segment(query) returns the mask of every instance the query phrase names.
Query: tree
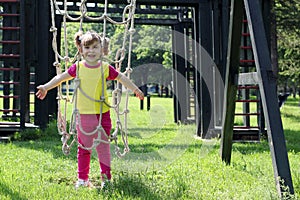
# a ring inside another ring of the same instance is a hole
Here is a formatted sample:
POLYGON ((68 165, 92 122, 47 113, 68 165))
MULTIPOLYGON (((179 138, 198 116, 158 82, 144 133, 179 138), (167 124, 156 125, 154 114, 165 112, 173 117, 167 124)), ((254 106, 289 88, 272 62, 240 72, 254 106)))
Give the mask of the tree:
POLYGON ((279 74, 280 76, 279 81, 279 85, 284 86, 285 90, 287 90, 286 86, 292 87, 295 96, 297 85, 299 88, 300 80, 300 40, 298 39, 300 35, 300 2, 297 0, 288 0, 290 1, 282 0, 276 0, 275 6, 275 10, 277 22, 278 43, 279 69, 279 74))
POLYGON ((155 68, 151 69, 150 67, 144 68, 145 72, 142 79, 144 83, 149 82, 148 79, 153 81, 156 80, 156 83, 163 84, 168 84, 170 77, 171 73, 172 63, 169 59, 171 58, 171 27, 156 26, 142 25, 137 28, 137 38, 136 43, 134 49, 134 53, 136 54, 137 64, 144 64, 151 63, 153 64, 148 66, 154 66, 153 63, 159 64, 155 68), (145 75, 148 74, 148 76, 145 75))
MULTIPOLYGON (((171 74, 172 63, 171 48, 171 28, 167 27, 148 25, 136 25, 133 39, 131 57, 131 67, 133 68, 140 67, 139 71, 144 73, 139 73, 135 74, 132 78, 139 84, 144 84, 152 82, 163 84, 166 82, 170 82, 171 74)), ((111 46, 112 48, 112 53, 114 56, 116 52, 120 47, 123 42, 123 38, 124 28, 120 27, 117 27, 114 33, 111 46)), ((127 63, 127 54, 123 63, 127 63)), ((123 66, 123 70, 127 66, 123 66)))

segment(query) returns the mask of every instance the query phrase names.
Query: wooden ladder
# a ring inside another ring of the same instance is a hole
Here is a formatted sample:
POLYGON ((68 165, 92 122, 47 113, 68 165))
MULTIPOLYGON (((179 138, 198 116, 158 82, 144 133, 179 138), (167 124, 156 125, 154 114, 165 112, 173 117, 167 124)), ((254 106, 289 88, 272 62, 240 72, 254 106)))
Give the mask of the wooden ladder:
POLYGON ((242 112, 235 112, 235 118, 242 118, 242 124, 235 124, 233 132, 233 142, 259 142, 260 140, 261 133, 265 132, 264 120, 260 97, 259 88, 258 82, 253 78, 248 78, 255 74, 256 69, 250 37, 248 22, 244 13, 244 18, 243 22, 241 43, 240 50, 240 69, 238 80, 238 95, 235 101, 236 104, 242 104, 242 112), (252 123, 254 119, 256 122, 252 123))
POLYGON ((20 127, 20 120, 21 88, 21 83, 20 79, 21 73, 21 53, 20 49, 21 41, 20 35, 21 29, 20 4, 20 0, 0 0, 0 6, 2 7, 2 11, 0 13, 0 17, 2 17, 2 22, 0 25, 1 36, 0 39, 0 44, 2 47, 2 52, 0 55, 0 60, 1 64, 0 71, 0 99, 1 103, 0 112, 1 117, 0 128, 1 132, 0 139, 7 139, 10 137, 7 137, 8 133, 12 131, 18 131, 20 127))

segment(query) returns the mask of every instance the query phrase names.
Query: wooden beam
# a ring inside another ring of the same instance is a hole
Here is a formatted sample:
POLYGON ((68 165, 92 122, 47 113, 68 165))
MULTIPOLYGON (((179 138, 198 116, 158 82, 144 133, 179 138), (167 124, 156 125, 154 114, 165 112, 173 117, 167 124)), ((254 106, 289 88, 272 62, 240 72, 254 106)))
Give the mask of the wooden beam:
POLYGON ((207 64, 211 61, 208 59, 203 59, 208 55, 213 58, 213 42, 212 13, 212 1, 204 1, 199 3, 199 22, 200 30, 199 36, 200 36, 199 40, 201 47, 199 51, 199 55, 198 59, 200 59, 199 65, 200 79, 200 90, 198 94, 199 98, 200 105, 199 109, 200 119, 199 129, 200 133, 198 133, 203 139, 209 137, 208 135, 210 130, 214 129, 213 124, 215 123, 211 123, 213 112, 212 107, 214 95, 210 95, 210 91, 213 91, 213 64, 207 64))
POLYGON ((176 112, 174 118, 183 123, 187 122, 187 101, 186 97, 188 93, 187 92, 186 66, 185 49, 185 37, 186 37, 184 33, 185 25, 182 23, 178 23, 180 24, 174 25, 174 31, 172 32, 173 42, 174 42, 173 46, 173 50, 175 58, 174 69, 174 77, 173 84, 175 96, 174 101, 174 109, 176 112))
POLYGON ((223 125, 221 137, 221 155, 222 159, 226 164, 230 164, 232 148, 233 129, 234 121, 235 106, 235 102, 237 91, 237 81, 236 77, 238 73, 240 57, 240 47, 241 39, 240 41, 242 31, 243 9, 243 2, 239 0, 232 0, 231 3, 230 19, 228 41, 228 47, 226 68, 225 83, 225 93, 223 117, 223 125))
POLYGON ((256 72, 249 72, 245 73, 240 73, 238 76, 238 85, 254 85, 259 83, 259 80, 256 72))
POLYGON ((250 35, 258 78, 260 81, 259 85, 263 107, 267 124, 267 131, 273 166, 276 185, 278 192, 282 198, 284 192, 287 192, 284 186, 288 186, 290 194, 294 194, 294 192, 290 170, 282 123, 278 104, 276 79, 272 70, 271 57, 269 51, 268 44, 261 11, 260 2, 259 0, 244 0, 250 35))

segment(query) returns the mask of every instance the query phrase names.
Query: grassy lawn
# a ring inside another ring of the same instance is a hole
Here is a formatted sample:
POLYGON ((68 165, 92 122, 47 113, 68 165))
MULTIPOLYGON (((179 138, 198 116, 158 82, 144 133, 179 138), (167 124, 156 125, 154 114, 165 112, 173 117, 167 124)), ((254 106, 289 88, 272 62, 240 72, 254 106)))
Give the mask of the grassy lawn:
MULTIPOLYGON (((173 121, 173 106, 171 98, 151 98, 151 111, 139 110, 139 101, 135 98, 130 98, 130 112, 128 121, 129 145, 131 152, 121 159, 117 158, 114 154, 114 147, 112 143, 112 165, 113 185, 106 190, 81 188, 77 190, 74 189, 77 168, 76 149, 74 145, 69 156, 62 154, 60 137, 57 133, 55 122, 51 123, 46 131, 36 130, 40 138, 32 140, 4 142, 0 143, 0 150, 2 154, 0 161, 0 200, 11 199, 15 200, 36 199, 150 199, 203 199, 207 200, 218 199, 246 199, 269 200, 278 199, 269 148, 267 140, 263 140, 259 143, 234 143, 232 154, 231 165, 225 165, 219 156, 220 140, 203 141, 194 137, 196 128, 192 125, 176 125, 173 121)), ((300 197, 300 168, 299 164, 300 158, 300 114, 299 99, 289 98, 281 110, 295 194, 294 200, 300 197)), ((97 158, 93 152, 90 177, 95 186, 100 186, 100 176, 97 158)), ((119 138, 120 147, 122 148, 121 138, 119 138)))

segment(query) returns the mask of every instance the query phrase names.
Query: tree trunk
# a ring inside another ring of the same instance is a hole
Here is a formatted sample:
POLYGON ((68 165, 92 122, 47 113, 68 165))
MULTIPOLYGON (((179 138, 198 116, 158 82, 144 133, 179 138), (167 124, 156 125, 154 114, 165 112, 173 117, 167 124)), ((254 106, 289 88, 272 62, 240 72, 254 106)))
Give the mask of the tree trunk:
POLYGON ((278 79, 278 74, 279 70, 278 61, 277 41, 277 32, 276 27, 277 29, 276 22, 275 5, 275 0, 270 0, 271 11, 270 16, 270 37, 271 35, 270 42, 270 48, 271 56, 272 68, 274 76, 276 78, 276 82, 278 79))

